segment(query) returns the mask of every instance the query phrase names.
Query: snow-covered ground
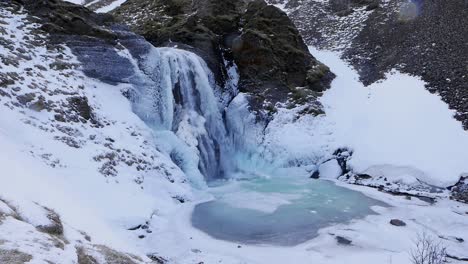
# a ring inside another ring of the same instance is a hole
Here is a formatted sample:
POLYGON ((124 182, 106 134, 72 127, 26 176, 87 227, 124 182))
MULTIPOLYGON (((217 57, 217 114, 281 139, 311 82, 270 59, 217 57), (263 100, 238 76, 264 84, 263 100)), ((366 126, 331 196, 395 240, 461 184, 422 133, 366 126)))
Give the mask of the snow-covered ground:
MULTIPOLYGON (((40 25, 29 23, 24 13, 14 15, 9 9, 1 9, 0 35, 4 40, 0 46, 1 61, 0 66, 0 147, 0 260, 7 262, 6 257, 20 257, 32 263, 76 263, 82 251, 103 263, 114 263, 111 258, 118 253, 123 263, 150 262, 145 254, 154 253, 173 263, 344 263, 389 263, 410 264, 409 253, 418 234, 424 231, 446 245, 451 255, 468 258, 468 205, 442 199, 433 204, 401 196, 392 196, 367 187, 355 186, 336 181, 341 186, 362 192, 372 198, 384 201, 392 207, 373 207, 381 214, 321 229, 317 238, 294 247, 240 245, 214 239, 191 226, 190 218, 194 205, 213 198, 209 193, 193 190, 183 172, 173 164, 170 158, 156 150, 153 132, 132 110, 129 102, 122 94, 128 87, 124 85, 112 86, 87 77, 80 71, 78 61, 66 46, 45 49, 43 36, 31 32, 40 25), (336 236, 342 236, 352 240, 351 246, 337 245, 336 236), (388 223, 395 218, 405 221, 407 226, 399 228, 388 223)), ((312 54, 331 67, 338 77, 321 99, 328 115, 297 115, 303 108, 281 109, 262 135, 254 135, 248 140, 259 140, 261 156, 267 160, 276 160, 275 168, 293 164, 305 165, 308 171, 329 158, 337 147, 348 147, 354 151, 350 164, 357 172, 378 171, 397 180, 413 182, 415 178, 442 186, 452 183, 468 170, 463 162, 468 156, 467 134, 452 118, 452 114, 436 95, 429 94, 417 78, 391 72, 387 79, 370 87, 363 87, 357 80, 357 75, 334 54, 312 49, 312 54)), ((266 210, 252 205, 250 199, 235 199, 236 206, 266 210)), ((300 170, 285 168, 280 173, 305 173, 300 170)), ((242 107, 241 96, 236 103, 242 107)))
MULTIPOLYGON (((394 72, 389 73, 386 80, 365 88, 358 80, 356 73, 334 53, 311 48, 312 54, 328 65, 337 76, 330 90, 326 91, 321 99, 328 115, 320 116, 298 116, 303 107, 292 109, 281 109, 266 129, 259 148, 263 158, 275 160, 275 168, 292 164, 317 164, 328 159, 337 148, 346 147, 354 151, 350 164, 357 172, 381 174, 393 181, 411 184, 417 179, 442 186, 454 183, 468 168, 465 161, 468 156, 467 135, 459 123, 454 120, 451 112, 437 95, 430 94, 418 78, 394 72)), ((285 247, 241 245, 224 241, 215 240, 191 226, 190 217, 194 204, 187 204, 174 215, 169 217, 169 224, 163 228, 154 242, 162 254, 179 263, 218 263, 342 263, 345 258, 347 263, 388 263, 411 264, 410 255, 418 236, 424 233, 446 246, 449 254, 463 258, 468 257, 468 205, 441 198, 434 204, 406 196, 393 196, 368 187, 356 186, 333 180, 338 185, 361 192, 370 197, 386 202, 390 207, 373 207, 379 214, 358 220, 321 229, 317 238, 294 247, 285 247), (353 240, 350 246, 339 245, 336 240, 337 235, 353 240), (408 224, 402 228, 389 224, 391 219, 399 219, 408 224)), ((236 206, 258 210, 271 210, 272 204, 254 206, 250 199, 236 199, 236 206)), ((325 178, 340 176, 336 164, 322 170, 325 178)), ((290 168, 275 171, 287 174, 299 174, 305 171, 290 168)), ((242 105, 242 96, 238 96, 236 104, 242 105)), ((310 166, 305 166, 305 170, 311 170, 310 166)))
POLYGON ((306 115, 298 117, 297 113, 303 110, 302 106, 292 109, 280 108, 274 119, 266 129, 266 135, 263 143, 273 159, 286 159, 284 163, 302 158, 302 165, 314 160, 317 164, 328 159, 337 148, 347 148, 354 152, 348 164, 355 172, 373 175, 383 175, 391 181, 399 181, 410 184, 418 180, 441 187, 445 187, 455 184, 463 174, 468 173, 468 135, 459 122, 452 117, 454 113, 437 95, 429 93, 424 87, 424 82, 418 78, 395 71, 388 73, 385 80, 366 87, 359 82, 357 73, 348 65, 339 58, 339 54, 326 51, 321 51, 311 48, 312 54, 330 67, 337 77, 332 84, 332 88, 326 91, 320 100, 324 107, 326 115, 315 117, 306 115))
MULTIPOLYGON (((288 262, 300 264, 304 263, 342 264, 344 259, 348 263, 386 263, 411 264, 410 253, 419 234, 426 232, 436 241, 440 241, 447 247, 449 254, 467 258, 468 247, 465 242, 458 242, 457 237, 465 240, 468 235, 467 206, 456 202, 444 200, 432 205, 414 198, 409 200, 402 196, 392 196, 367 187, 343 185, 345 187, 360 191, 373 198, 381 200, 392 206, 387 208, 381 207, 374 208, 380 215, 369 216, 362 220, 355 220, 348 224, 343 224, 321 229, 318 237, 308 242, 292 247, 279 247, 263 245, 256 246, 239 244, 216 240, 193 228, 190 221, 193 204, 187 204, 173 215, 168 218, 168 224, 153 238, 152 245, 156 245, 160 253, 177 263, 220 263, 284 263, 288 262), (336 240, 337 235, 352 240, 352 244, 347 246, 338 244, 336 240), (389 224, 390 219, 399 219, 405 221, 407 226, 399 227, 389 224)), ((251 202, 246 200, 246 204, 237 205, 248 207, 251 202)), ((450 263, 459 263, 454 260, 450 263)))

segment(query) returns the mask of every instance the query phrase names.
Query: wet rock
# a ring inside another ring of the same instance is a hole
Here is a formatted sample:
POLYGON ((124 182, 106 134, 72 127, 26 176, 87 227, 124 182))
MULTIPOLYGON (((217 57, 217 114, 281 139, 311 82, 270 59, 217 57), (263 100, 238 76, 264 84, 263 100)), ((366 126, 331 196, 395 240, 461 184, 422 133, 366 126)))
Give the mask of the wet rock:
POLYGON ((349 239, 342 236, 337 236, 335 237, 338 244, 343 245, 350 245, 352 244, 352 240, 349 239))
POLYGON ((406 226, 406 223, 404 221, 397 219, 392 219, 390 222, 391 225, 402 227, 402 226, 406 226))

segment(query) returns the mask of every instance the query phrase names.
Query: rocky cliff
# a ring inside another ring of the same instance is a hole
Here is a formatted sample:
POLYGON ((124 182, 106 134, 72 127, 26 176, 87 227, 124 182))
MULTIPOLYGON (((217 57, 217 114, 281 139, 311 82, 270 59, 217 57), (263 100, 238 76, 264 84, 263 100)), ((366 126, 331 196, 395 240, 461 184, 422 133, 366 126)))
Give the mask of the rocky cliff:
POLYGON ((155 46, 175 46, 192 51, 203 57, 215 74, 218 84, 223 87, 227 78, 226 65, 236 63, 240 75, 239 90, 251 94, 251 105, 253 110, 272 109, 277 102, 285 102, 289 99, 297 99, 302 100, 326 89, 334 76, 326 66, 317 61, 308 51, 301 36, 287 15, 281 10, 262 1, 196 0, 198 1, 175 0, 140 1, 134 0, 126 2, 112 13, 119 21, 128 25, 136 32, 142 35, 155 46))

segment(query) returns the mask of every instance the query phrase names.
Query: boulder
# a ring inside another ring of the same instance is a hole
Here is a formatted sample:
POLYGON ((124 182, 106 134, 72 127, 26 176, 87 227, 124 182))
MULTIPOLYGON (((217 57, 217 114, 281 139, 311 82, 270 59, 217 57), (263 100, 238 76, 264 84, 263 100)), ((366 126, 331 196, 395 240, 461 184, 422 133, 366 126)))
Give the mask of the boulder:
POLYGON ((404 221, 397 219, 392 219, 390 222, 391 225, 402 227, 402 226, 406 226, 406 223, 404 221))

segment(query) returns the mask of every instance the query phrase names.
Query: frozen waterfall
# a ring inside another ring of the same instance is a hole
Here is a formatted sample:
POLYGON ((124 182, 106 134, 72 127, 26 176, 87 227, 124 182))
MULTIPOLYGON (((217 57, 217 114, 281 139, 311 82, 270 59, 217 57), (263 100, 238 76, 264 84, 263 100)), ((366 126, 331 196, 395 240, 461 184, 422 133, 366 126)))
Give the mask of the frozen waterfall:
POLYGON ((148 124, 152 126, 158 135, 159 141, 177 164, 188 174, 202 174, 206 180, 218 179, 224 177, 230 167, 226 158, 232 149, 223 119, 223 107, 220 102, 220 96, 216 96, 215 91, 221 90, 216 87, 214 76, 204 61, 199 56, 187 51, 174 48, 152 48, 150 52, 140 66, 149 80, 137 89, 137 101, 134 105, 134 111, 148 124))

